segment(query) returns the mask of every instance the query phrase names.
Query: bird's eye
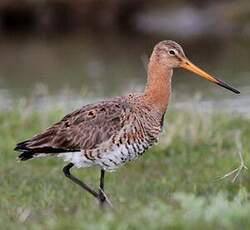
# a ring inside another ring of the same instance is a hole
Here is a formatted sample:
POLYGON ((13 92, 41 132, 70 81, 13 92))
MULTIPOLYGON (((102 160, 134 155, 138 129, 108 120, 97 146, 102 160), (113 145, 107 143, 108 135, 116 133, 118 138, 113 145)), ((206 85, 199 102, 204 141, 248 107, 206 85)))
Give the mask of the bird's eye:
POLYGON ((176 54, 175 50, 171 49, 170 49, 168 53, 170 53, 168 54, 172 56, 176 55, 176 54))

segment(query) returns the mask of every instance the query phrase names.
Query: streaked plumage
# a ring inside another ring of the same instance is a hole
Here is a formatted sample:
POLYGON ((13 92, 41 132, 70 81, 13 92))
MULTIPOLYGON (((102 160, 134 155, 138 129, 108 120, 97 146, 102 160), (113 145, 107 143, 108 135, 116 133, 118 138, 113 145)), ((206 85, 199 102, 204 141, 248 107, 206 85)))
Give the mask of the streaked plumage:
POLYGON ((121 97, 86 106, 66 116, 59 122, 54 125, 41 134, 39 134, 27 141, 18 144, 16 150, 24 150, 24 152, 19 156, 21 160, 26 160, 32 157, 36 157, 55 156, 62 157, 67 161, 74 163, 76 167, 85 167, 97 165, 106 170, 114 170, 126 162, 134 159, 141 154, 158 139, 159 134, 161 130, 161 126, 162 114, 151 109, 149 105, 144 104, 139 106, 139 101, 143 101, 143 95, 130 95, 127 97, 121 97))
POLYGON ((180 45, 172 41, 163 41, 156 45, 150 59, 148 67, 148 78, 146 87, 142 94, 132 94, 103 101, 98 103, 87 105, 67 115, 60 121, 41 133, 26 141, 17 144, 15 150, 23 152, 19 156, 20 160, 24 161, 32 158, 50 156, 63 157, 65 161, 71 162, 62 169, 66 176, 96 197, 102 204, 108 200, 103 191, 104 187, 104 171, 111 171, 116 169, 128 161, 134 160, 158 140, 162 127, 171 92, 171 81, 173 68, 180 67, 190 70, 209 80, 237 93, 239 92, 223 82, 209 75, 191 63, 186 57, 180 45), (74 166, 79 167, 87 167, 96 165, 101 168, 100 190, 97 193, 88 186, 70 174, 70 168, 74 166))

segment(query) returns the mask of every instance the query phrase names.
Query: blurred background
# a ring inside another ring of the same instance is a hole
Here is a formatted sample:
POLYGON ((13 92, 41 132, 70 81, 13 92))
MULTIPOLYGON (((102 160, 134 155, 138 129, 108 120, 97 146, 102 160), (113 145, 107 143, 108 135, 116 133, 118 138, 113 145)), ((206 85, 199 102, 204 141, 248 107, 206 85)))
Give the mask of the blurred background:
POLYGON ((141 91, 146 80, 146 64, 153 47, 158 41, 168 39, 175 40, 183 46, 187 56, 195 63, 212 74, 230 83, 242 92, 240 96, 235 95, 182 70, 177 70, 174 75, 174 106, 178 108, 188 107, 195 98, 195 106, 203 110, 215 108, 236 113, 250 114, 250 71, 249 67, 250 49, 250 0, 244 0, 202 0, 177 0, 172 2, 161 0, 77 0, 73 1, 65 0, 0 0, 0 104, 2 109, 10 107, 13 99, 23 97, 37 98, 45 107, 51 100, 44 99, 50 94, 57 98, 53 103, 79 102, 79 104, 99 98, 125 94, 129 91, 141 91))

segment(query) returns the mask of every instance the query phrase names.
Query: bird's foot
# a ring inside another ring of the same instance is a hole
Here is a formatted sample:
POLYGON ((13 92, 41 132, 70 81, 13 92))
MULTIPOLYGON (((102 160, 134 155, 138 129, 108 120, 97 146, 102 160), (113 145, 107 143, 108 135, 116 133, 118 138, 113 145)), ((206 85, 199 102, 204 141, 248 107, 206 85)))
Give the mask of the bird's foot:
POLYGON ((99 203, 101 207, 109 206, 109 207, 113 208, 113 206, 110 200, 101 188, 99 188, 98 197, 99 203))

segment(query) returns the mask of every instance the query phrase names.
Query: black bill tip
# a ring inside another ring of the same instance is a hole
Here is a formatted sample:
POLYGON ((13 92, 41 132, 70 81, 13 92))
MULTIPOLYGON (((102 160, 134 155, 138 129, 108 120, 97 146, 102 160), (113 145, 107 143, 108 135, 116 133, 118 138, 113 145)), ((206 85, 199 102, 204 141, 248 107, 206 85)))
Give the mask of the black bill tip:
POLYGON ((222 87, 227 89, 235 93, 236 94, 241 94, 239 93, 241 92, 236 89, 225 83, 218 79, 215 80, 219 80, 217 81, 219 82, 215 83, 222 87))

